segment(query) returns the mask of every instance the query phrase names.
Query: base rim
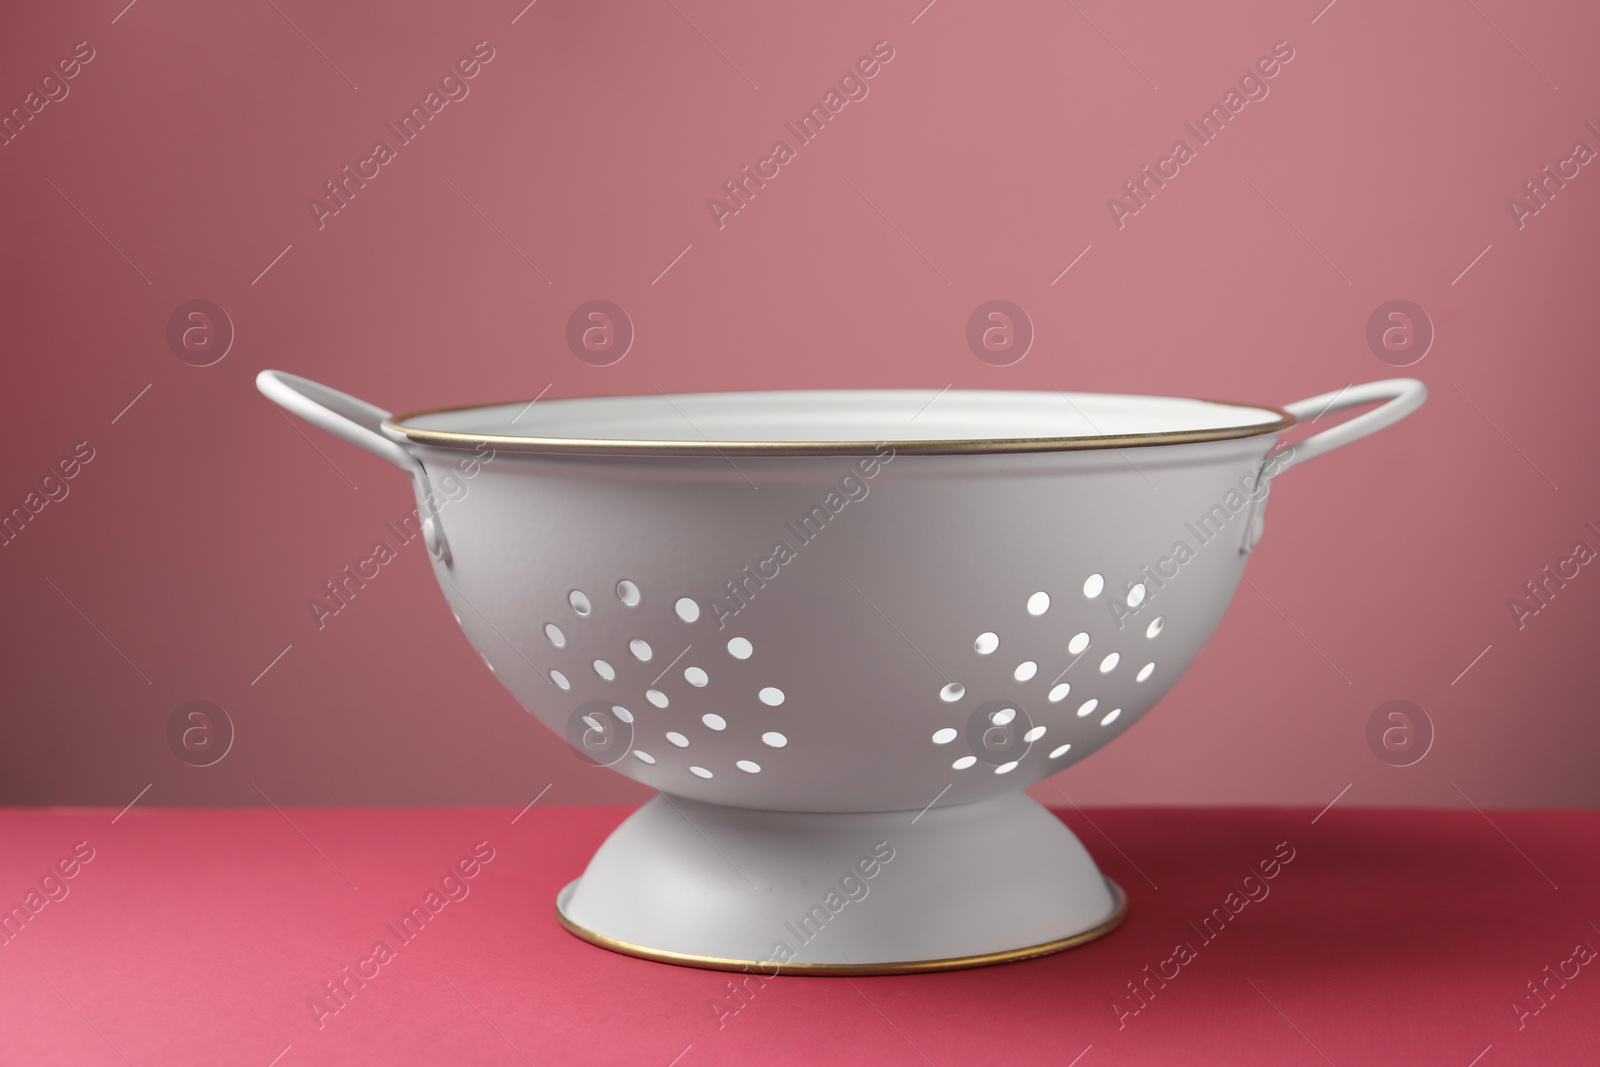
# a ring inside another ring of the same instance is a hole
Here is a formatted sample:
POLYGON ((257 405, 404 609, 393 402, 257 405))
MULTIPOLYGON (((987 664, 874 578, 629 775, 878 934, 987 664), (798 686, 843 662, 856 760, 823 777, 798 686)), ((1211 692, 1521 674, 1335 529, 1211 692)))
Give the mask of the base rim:
POLYGON ((580 880, 569 883, 558 893, 555 905, 556 917, 563 928, 579 939, 613 952, 655 962, 710 970, 744 972, 756 971, 770 975, 850 976, 890 975, 934 972, 990 966, 1041 957, 1077 947, 1104 936, 1120 926, 1127 916, 1129 908, 1127 895, 1113 879, 1102 876, 1114 900, 1113 912, 1105 921, 1079 933, 1044 943, 996 952, 968 956, 880 963, 784 963, 702 956, 652 948, 616 939, 581 926, 566 915, 563 909, 580 880))

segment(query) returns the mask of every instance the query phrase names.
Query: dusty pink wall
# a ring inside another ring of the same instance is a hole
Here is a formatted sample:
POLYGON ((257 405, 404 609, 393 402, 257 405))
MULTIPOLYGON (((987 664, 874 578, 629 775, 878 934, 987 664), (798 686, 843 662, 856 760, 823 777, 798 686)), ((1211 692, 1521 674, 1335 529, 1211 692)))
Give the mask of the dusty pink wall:
POLYGON ((1273 497, 1267 536, 1213 644, 1145 726, 1056 782, 1076 803, 1600 804, 1600 567, 1585 566, 1520 628, 1507 602, 1581 542, 1600 550, 1595 350, 1600 166, 1572 160, 1575 141, 1600 150, 1600 13, 1591 4, 624 3, 516 0, 439 5, 117 1, 7 11, 0 28, 0 106, 38 108, 0 152, 7 427, 0 507, 18 506, 80 442, 93 451, 52 501, 0 550, 0 802, 123 804, 548 802, 636 799, 640 790, 581 763, 511 701, 460 636, 415 545, 319 633, 306 606, 412 506, 408 489, 379 461, 282 417, 251 385, 266 366, 303 373, 395 409, 528 397, 647 391, 857 385, 1150 391, 1282 403, 1354 382, 1407 373, 1426 379, 1433 398, 1416 417, 1285 478, 1273 497), (851 104, 739 213, 718 225, 706 203, 881 40, 894 53, 851 104), (308 204, 481 41, 467 97, 450 103, 337 213, 318 222, 308 204), (563 341, 568 315, 596 297, 623 306, 638 338, 625 360, 599 369, 575 358, 563 341), (1021 362, 1003 368, 969 352, 967 317, 982 301, 1009 299, 1025 309, 1038 334, 1021 362), (168 722, 180 704, 205 698, 226 709, 237 736, 220 762, 187 766, 169 749, 168 722), (1398 373, 1373 353, 1367 321, 1395 299, 1420 304, 1435 335, 1423 358, 1398 373), (1392 699, 1422 707, 1436 736, 1420 763, 1386 765, 1369 745, 1367 724, 1392 699), (235 336, 213 365, 193 367, 168 344, 168 321, 183 303, 206 299, 225 311, 235 336), (1276 46, 1284 60, 1212 144, 1185 130, 1276 46), (1134 215, 1107 201, 1183 138, 1196 155, 1134 215), (1571 177, 1519 221, 1507 201, 1564 165, 1571 177), (93 58, 27 96, 79 41, 93 58))

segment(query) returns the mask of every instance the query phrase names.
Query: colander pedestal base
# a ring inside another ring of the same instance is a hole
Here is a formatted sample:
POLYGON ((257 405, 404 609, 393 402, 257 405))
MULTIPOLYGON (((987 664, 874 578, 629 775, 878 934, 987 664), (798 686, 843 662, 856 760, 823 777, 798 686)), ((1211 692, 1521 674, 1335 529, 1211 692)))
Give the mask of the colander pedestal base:
POLYGON ((1077 838, 1050 812, 1020 792, 981 802, 915 812, 797 813, 723 807, 662 794, 634 813, 603 844, 582 876, 559 894, 556 913, 575 935, 614 951, 684 965, 765 973, 848 974, 896 973, 987 965, 1059 951, 1101 936, 1120 924, 1127 907, 1122 891, 1103 877, 1077 838))

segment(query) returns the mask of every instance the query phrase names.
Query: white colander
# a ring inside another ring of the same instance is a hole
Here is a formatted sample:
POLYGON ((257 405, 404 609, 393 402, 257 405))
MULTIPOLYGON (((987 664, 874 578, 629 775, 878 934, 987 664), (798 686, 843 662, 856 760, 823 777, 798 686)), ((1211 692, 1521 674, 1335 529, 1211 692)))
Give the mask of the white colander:
POLYGON ((1120 921, 1125 904, 1073 835, 1022 790, 1099 749, 1140 718, 1175 683, 1219 622, 1260 532, 1270 475, 1402 419, 1424 401, 1425 386, 1411 379, 1358 385, 1279 409, 1175 398, 1022 392, 825 391, 635 396, 476 407, 398 417, 305 379, 264 370, 258 388, 288 410, 408 471, 439 584, 463 630, 507 689, 584 757, 661 791, 622 825, 557 901, 560 920, 577 935, 621 952, 702 966, 810 973, 874 973, 991 963, 1054 951, 1104 933, 1120 921), (1273 449, 1294 421, 1380 400, 1388 403, 1285 449, 1273 449))

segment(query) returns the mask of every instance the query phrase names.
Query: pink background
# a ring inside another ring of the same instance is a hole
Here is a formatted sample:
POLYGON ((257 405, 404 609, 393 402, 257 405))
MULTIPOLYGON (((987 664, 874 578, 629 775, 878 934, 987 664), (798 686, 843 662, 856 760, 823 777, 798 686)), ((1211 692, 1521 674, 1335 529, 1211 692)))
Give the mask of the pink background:
POLYGON ((1077 804, 1328 803, 1490 806, 1598 805, 1600 571, 1587 566, 1520 630, 1506 602, 1581 540, 1600 550, 1594 353, 1600 172, 1590 164, 1519 230, 1506 202, 1581 139, 1600 150, 1599 12, 1585 5, 1304 3, 1124 4, 813 3, 781 10, 730 3, 347 5, 113 1, 8 12, 0 22, 0 105, 9 110, 82 39, 95 56, 0 154, 7 371, 0 509, 14 508, 82 441, 95 456, 0 554, 1 803, 122 805, 149 786, 141 804, 517 804, 639 801, 643 788, 580 763, 498 685, 455 627, 419 547, 410 547, 319 633, 306 602, 413 506, 405 480, 380 461, 282 417, 253 387, 259 368, 285 368, 398 410, 535 396, 783 387, 1053 388, 1202 395, 1278 404, 1366 380, 1413 373, 1433 390, 1423 411, 1384 434, 1294 471, 1274 492, 1268 531, 1224 626, 1149 724, 1055 782, 1077 804), (881 40, 895 55, 813 143, 719 231, 705 203, 881 40), (1119 230, 1106 202, 1282 40, 1295 55, 1217 139, 1119 230), (306 204, 481 40, 495 50, 468 88, 321 230, 306 204), (594 297, 625 307, 638 338, 621 363, 597 369, 566 350, 567 316, 594 297), (1019 303, 1038 331, 1027 358, 995 368, 965 347, 966 317, 994 297, 1019 303), (1420 303, 1437 333, 1424 359, 1399 372, 1368 350, 1367 317, 1395 297, 1420 303), (168 716, 196 697, 225 707, 238 733, 224 760, 196 769, 168 750, 168 716), (167 317, 192 298, 224 307, 238 333, 225 359, 194 368, 167 347, 167 317), (1422 762, 1394 768, 1368 748, 1367 719, 1394 698, 1422 706, 1437 736, 1422 762))

